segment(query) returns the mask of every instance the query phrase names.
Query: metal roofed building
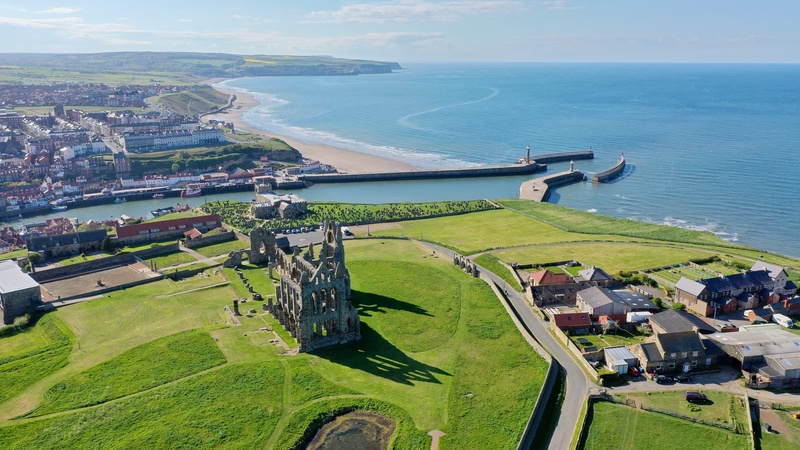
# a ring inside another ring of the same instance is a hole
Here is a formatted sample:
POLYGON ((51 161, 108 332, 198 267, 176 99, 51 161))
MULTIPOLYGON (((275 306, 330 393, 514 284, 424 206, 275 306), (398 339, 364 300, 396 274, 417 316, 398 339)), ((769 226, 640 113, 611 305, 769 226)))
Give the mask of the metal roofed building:
POLYGON ((639 358, 630 350, 624 346, 617 346, 615 347, 608 347, 604 349, 606 364, 609 369, 614 370, 618 373, 623 374, 628 372, 629 367, 635 367, 639 365, 639 358))
POLYGON ((703 334, 709 334, 718 332, 715 328, 698 317, 690 313, 670 309, 660 312, 649 317, 649 322, 655 333, 671 333, 691 331, 696 329, 703 334))
POLYGON ((716 343, 729 355, 741 362, 743 371, 748 372, 747 382, 750 387, 761 388, 769 387, 781 389, 782 388, 800 386, 800 336, 790 332, 775 327, 771 325, 751 326, 745 331, 712 334, 707 337, 716 343))
POLYGON ((7 325, 13 323, 14 319, 27 313, 32 312, 41 301, 41 296, 40 285, 27 274, 23 272, 15 262, 10 260, 0 261, 0 311, 2 309, 3 323, 7 325))

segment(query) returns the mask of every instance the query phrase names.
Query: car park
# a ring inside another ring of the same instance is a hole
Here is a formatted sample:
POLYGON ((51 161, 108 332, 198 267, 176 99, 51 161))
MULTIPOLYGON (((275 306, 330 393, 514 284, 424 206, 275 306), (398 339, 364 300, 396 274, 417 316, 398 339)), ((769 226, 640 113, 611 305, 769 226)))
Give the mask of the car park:
POLYGON ((694 392, 688 391, 684 393, 685 399, 689 402, 693 403, 698 402, 703 402, 707 401, 707 396, 704 394, 698 392, 694 392))

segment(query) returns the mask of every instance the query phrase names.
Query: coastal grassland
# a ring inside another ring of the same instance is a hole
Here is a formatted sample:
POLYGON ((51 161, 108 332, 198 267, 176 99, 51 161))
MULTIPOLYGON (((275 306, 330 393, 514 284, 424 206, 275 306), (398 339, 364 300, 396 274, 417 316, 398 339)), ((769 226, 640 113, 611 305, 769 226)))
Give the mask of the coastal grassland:
POLYGON ((689 403, 684 398, 683 391, 671 391, 651 392, 640 394, 629 394, 626 398, 635 400, 638 406, 642 404, 700 419, 724 424, 729 426, 733 423, 742 424, 746 428, 747 415, 742 398, 726 392, 707 390, 702 390, 698 392, 706 394, 709 401, 705 403, 689 403))
POLYGON ((12 397, 22 392, 30 386, 66 365, 68 356, 72 349, 71 333, 60 319, 53 314, 46 314, 37 320, 35 324, 17 333, 0 337, 0 397, 0 404, 12 397))
POLYGON ((439 243, 445 246, 456 250, 463 254, 471 254, 494 249, 548 243, 591 241, 633 241, 637 239, 623 236, 573 233, 546 224, 538 220, 509 210, 501 209, 439 218, 412 220, 399 223, 397 227, 391 229, 376 231, 371 234, 378 236, 406 237, 439 243))
POLYGON ((227 360, 208 333, 196 330, 192 330, 160 338, 129 350, 109 360, 54 385, 45 394, 42 403, 27 416, 32 417, 103 403, 113 399, 145 390, 210 368, 224 363, 227 360))
POLYGON ((774 434, 767 432, 762 432, 760 440, 760 448, 764 450, 796 450, 798 447, 798 443, 791 440, 793 437, 780 434, 774 434))
POLYGON ((162 105, 171 111, 175 113, 191 117, 217 110, 228 103, 230 96, 209 86, 201 86, 196 89, 163 95, 153 100, 153 103, 162 105))
POLYGON ((248 248, 248 244, 243 241, 237 240, 232 240, 230 241, 224 242, 193 248, 193 250, 202 255, 209 258, 221 255, 226 255, 232 251, 248 248))
POLYGON ((278 361, 273 360, 250 364, 225 365, 172 384, 134 396, 73 413, 34 420, 22 421, 18 424, 0 427, 0 439, 6 448, 207 448, 261 448, 266 440, 273 432, 284 411, 285 367, 278 361))
MULTIPOLYGON (((71 109, 81 110, 88 113, 95 112, 113 111, 140 110, 145 110, 148 108, 120 107, 92 106, 64 106, 65 111, 71 109)), ((15 109, 19 114, 34 115, 45 115, 53 113, 55 105, 50 106, 22 106, 15 109)))
POLYGON ((179 250, 174 252, 149 258, 143 260, 149 263, 154 262, 159 269, 161 269, 180 264, 195 262, 197 260, 190 254, 179 250))
POLYGON ((393 403, 411 414, 417 428, 424 430, 440 429, 449 434, 442 440, 442 448, 506 448, 516 446, 541 386, 548 366, 524 340, 492 291, 483 281, 470 277, 451 264, 449 259, 435 257, 427 250, 407 241, 371 239, 347 242, 347 254, 353 282, 354 302, 361 313, 363 339, 346 352, 336 349, 320 351, 315 366, 325 377, 339 384, 344 384, 373 398, 393 403), (416 321, 423 321, 427 327, 437 327, 436 336, 427 331, 411 335, 405 332, 406 327, 417 328, 416 321), (446 295, 458 286, 458 297, 448 302, 438 292, 440 287, 446 295), (413 284, 432 284, 416 288, 410 293, 406 292, 413 284), (435 275, 436 283, 427 283, 431 273, 435 275), (380 264, 387 259, 397 265, 380 264), (433 343, 426 342, 433 337, 439 340, 433 343), (504 375, 487 377, 487 373, 504 375), (459 309, 455 316, 451 309, 459 309))
POLYGON ((489 253, 485 253, 474 258, 475 263, 495 274, 501 277, 505 282, 519 290, 521 289, 520 283, 514 275, 511 269, 503 264, 497 257, 489 253))
POLYGON ((506 262, 515 261, 521 264, 532 264, 536 267, 557 261, 577 260, 585 265, 596 265, 612 275, 620 271, 638 270, 675 264, 694 259, 704 258, 714 255, 711 251, 689 247, 683 248, 675 246, 618 242, 611 243, 587 242, 583 243, 574 243, 539 245, 531 247, 492 251, 491 254, 506 262))
POLYGON ((663 225, 652 224, 626 219, 615 218, 568 208, 554 204, 512 199, 505 199, 496 201, 506 208, 529 216, 564 230, 578 233, 595 234, 613 234, 635 238, 688 243, 745 249, 753 249, 746 246, 724 241, 712 233, 695 231, 682 228, 663 225))
POLYGON ((601 401, 593 405, 590 427, 584 448, 588 450, 634 450, 644 448, 655 450, 669 450, 677 448, 724 448, 728 450, 745 450, 750 448, 748 436, 743 434, 735 434, 716 427, 700 424, 664 415, 601 401))
POLYGON ((0 70, 0 84, 16 83, 27 85, 72 84, 83 84, 90 83, 105 84, 111 86, 134 85, 150 85, 155 84, 184 86, 197 84, 192 79, 181 74, 160 72, 144 73, 91 70, 85 68, 81 70, 74 70, 43 68, 31 68, 2 66, 0 70))
POLYGON ((226 170, 232 171, 239 167, 246 169, 255 167, 254 160, 258 160, 262 156, 268 157, 270 161, 297 162, 301 157, 301 153, 278 138, 271 138, 252 143, 230 144, 137 154, 130 154, 132 176, 142 176, 146 173, 173 173, 176 168, 180 171, 186 170, 191 171, 218 170, 219 166, 226 170))

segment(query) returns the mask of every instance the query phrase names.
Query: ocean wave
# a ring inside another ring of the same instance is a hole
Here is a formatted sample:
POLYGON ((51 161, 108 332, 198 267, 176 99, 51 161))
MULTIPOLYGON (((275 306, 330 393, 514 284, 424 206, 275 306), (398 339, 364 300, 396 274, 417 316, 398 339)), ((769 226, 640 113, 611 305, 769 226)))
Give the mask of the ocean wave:
POLYGON ((596 213, 599 211, 595 208, 589 208, 591 209, 587 209, 586 211, 592 213, 596 213))
POLYGON ((739 235, 735 232, 731 233, 726 230, 723 225, 715 222, 708 221, 705 223, 699 223, 684 219, 668 216, 658 220, 648 217, 629 217, 633 220, 637 220, 643 222, 656 224, 673 226, 700 232, 711 232, 721 239, 731 242, 739 242, 739 235))

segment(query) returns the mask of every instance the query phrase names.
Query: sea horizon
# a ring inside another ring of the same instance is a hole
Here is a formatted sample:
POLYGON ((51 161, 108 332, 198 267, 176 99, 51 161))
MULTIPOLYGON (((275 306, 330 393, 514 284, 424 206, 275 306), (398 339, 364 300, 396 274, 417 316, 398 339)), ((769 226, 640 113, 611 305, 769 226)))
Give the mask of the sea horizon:
MULTIPOLYGON (((621 178, 607 185, 584 183, 558 188, 550 200, 568 207, 624 218, 712 232, 724 239, 791 256, 800 256, 800 214, 789 210, 785 193, 800 159, 790 150, 798 145, 800 64, 773 63, 511 63, 402 63, 404 69, 391 74, 344 77, 282 77, 242 78, 222 81, 225 87, 247 91, 261 103, 242 115, 248 125, 304 141, 391 158, 426 168, 466 167, 510 163, 523 156, 529 144, 534 154, 594 148, 596 160, 575 162, 575 168, 594 173, 612 166, 623 151, 630 165, 621 178), (742 203, 748 196, 759 198, 742 203)), ((343 193, 342 201, 381 202, 381 190, 325 187, 343 193)), ((426 192, 419 202, 449 197, 446 192, 426 192)), ((503 192, 517 192, 517 180, 507 187, 503 192)), ((551 171, 565 170, 566 165, 553 164, 551 171)), ((478 190, 468 198, 484 198, 478 190)))

